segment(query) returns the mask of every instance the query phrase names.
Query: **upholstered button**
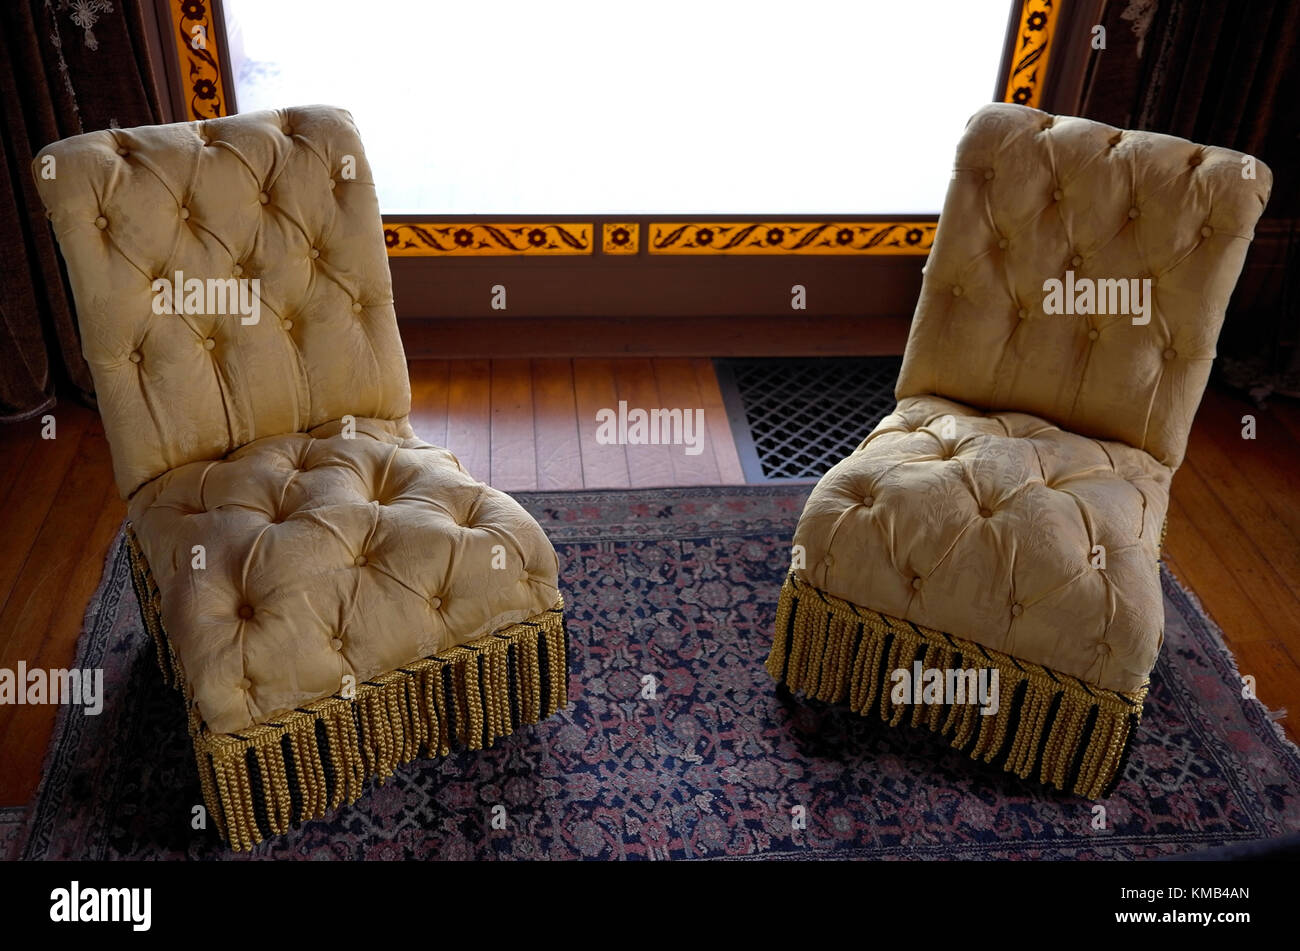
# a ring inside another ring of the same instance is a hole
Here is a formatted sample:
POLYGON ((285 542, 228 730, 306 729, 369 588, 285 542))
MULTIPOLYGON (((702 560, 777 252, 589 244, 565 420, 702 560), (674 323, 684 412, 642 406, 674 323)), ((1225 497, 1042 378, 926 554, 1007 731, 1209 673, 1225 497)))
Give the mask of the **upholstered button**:
POLYGON ((1000 249, 1005 249, 1009 246, 1009 242, 1007 238, 1004 237, 999 239, 997 244, 1000 249))
POLYGON ((286 331, 292 330, 293 326, 293 320, 285 318, 281 322, 282 329, 286 331))
POLYGON ((919 590, 922 586, 923 582, 920 577, 916 577, 912 580, 911 584, 914 590, 919 590))
POLYGON ((363 306, 360 302, 354 301, 351 306, 351 309, 354 314, 359 314, 363 311, 363 306))
POLYGON ((1106 642, 1102 642, 1097 644, 1097 653, 1105 655, 1111 653, 1111 648, 1106 642))
POLYGON ((1053 193, 1053 199, 1058 202, 1063 199, 1063 191, 1057 188, 1053 193))
POLYGON ((1140 213, 1138 208, 1133 207, 1128 210, 1128 217, 1131 219, 1136 219, 1140 213))
POLYGON ((189 210, 185 207, 181 207, 179 213, 179 217, 183 220, 187 220, 190 216, 189 210))
POLYGON ((1210 237, 1213 233, 1213 229, 1208 225, 1202 227, 1200 231, 1202 237, 1210 237))
POLYGON ((961 296, 962 292, 962 288, 959 286, 954 286, 952 289, 952 295, 956 297, 957 296, 961 296))
POLYGON ((984 173, 984 180, 992 180, 995 176, 995 172, 991 169, 987 169, 984 173))
POLYGON ((1023 613, 1023 609, 1022 604, 1016 603, 1011 606, 1011 612, 1013 616, 1019 616, 1023 613))
POLYGON ((138 364, 142 361, 142 356, 139 351, 132 351, 129 355, 129 360, 134 363, 138 364))
POLYGON ((259 202, 264 205, 269 203, 269 195, 265 192, 259 192, 258 197, 259 202))
POLYGON ((334 637, 336 638, 331 639, 331 646, 333 650, 337 651, 341 651, 343 646, 343 642, 341 638, 334 637))
POLYGON ((247 678, 242 678, 238 683, 239 688, 246 691, 250 689, 252 685, 251 681, 247 678))
POLYGON ((98 229, 103 230, 107 228, 108 224, 108 220, 104 216, 100 216, 95 219, 95 225, 98 229))
POLYGON ((252 618, 255 610, 249 605, 245 604, 240 606, 238 610, 238 616, 242 619, 247 620, 252 618))
POLYGON ((127 149, 123 147, 119 147, 116 151, 119 156, 125 157, 130 154, 127 149))
POLYGON ((1094 341, 1099 338, 1099 332, 1095 329, 1089 330, 1088 337, 1089 339, 1094 341))
POLYGON ((1200 153, 1196 153, 1189 157, 1189 165, 1193 166, 1197 166, 1201 164, 1203 159, 1200 153))
POLYGON ((244 272, 244 269, 242 265, 237 263, 232 266, 232 274, 237 277, 241 276, 244 272))
POLYGON ((436 610, 442 606, 442 599, 436 596, 429 599, 430 607, 436 610))
POLYGON ((1050 130, 1053 126, 1054 122, 1054 117, 1048 117, 1044 122, 1042 126, 1042 131, 1046 131, 1050 130))
POLYGON ((329 187, 331 190, 335 189, 337 184, 336 180, 331 178, 329 181, 329 187))
POLYGON ((216 344, 213 338, 209 337, 204 339, 203 344, 204 349, 210 351, 214 349, 216 344))
POLYGON ((362 567, 367 564, 367 560, 366 556, 362 555, 358 555, 355 559, 354 564, 358 567, 362 567))
POLYGON ((1119 132, 1114 135, 1110 138, 1109 143, 1112 147, 1118 146, 1122 140, 1123 133, 1119 132))
POLYGON ((1165 360, 1171 360, 1175 358, 1177 354, 1173 348, 1169 348, 1165 350, 1163 355, 1165 360))
POLYGON ((1077 267, 1082 264, 1082 259, 1080 255, 1075 255, 1071 260, 1071 266, 1077 267))
POLYGON ((208 137, 204 135, 200 135, 199 138, 201 145, 206 146, 210 144, 210 141, 208 137))
POLYGON ((1025 308, 1018 309, 1017 315, 1020 320, 1025 320, 1028 316, 1028 312, 1025 308))
POLYGON ((309 252, 309 256, 313 259, 319 258, 320 254, 319 249, 312 247, 309 252))
POLYGON ((833 556, 828 552, 823 559, 823 563, 827 566, 831 566, 834 562, 833 556))
POLYGON ((864 506, 870 507, 874 504, 874 500, 873 496, 867 495, 863 497, 861 504, 864 506))
POLYGON ((989 518, 993 514, 991 509, 985 507, 980 509, 980 515, 985 518, 989 518))

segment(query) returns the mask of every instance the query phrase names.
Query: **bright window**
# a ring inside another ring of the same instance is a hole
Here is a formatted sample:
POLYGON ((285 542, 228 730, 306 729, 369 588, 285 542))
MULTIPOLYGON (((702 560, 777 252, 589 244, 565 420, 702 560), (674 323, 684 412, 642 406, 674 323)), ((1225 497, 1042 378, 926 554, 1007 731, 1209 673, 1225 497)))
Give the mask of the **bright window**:
POLYGON ((224 0, 240 111, 322 102, 349 108, 362 131, 384 211, 441 214, 849 214, 938 212, 949 180, 953 150, 968 117, 992 97, 1009 14, 1008 0, 931 0, 927 3, 815 0, 652 0, 640 4, 602 0, 366 0, 315 0, 311 3, 224 0))

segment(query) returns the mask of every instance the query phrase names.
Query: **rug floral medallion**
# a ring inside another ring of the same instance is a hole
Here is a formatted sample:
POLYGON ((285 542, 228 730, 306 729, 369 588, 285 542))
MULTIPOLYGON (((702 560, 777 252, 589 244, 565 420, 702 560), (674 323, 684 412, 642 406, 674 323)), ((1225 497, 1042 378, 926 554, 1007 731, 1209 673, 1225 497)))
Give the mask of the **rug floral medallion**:
POLYGON ((101 587, 89 607, 77 665, 105 670, 105 707, 98 717, 62 708, 37 796, 28 809, 0 811, 0 847, 30 859, 302 858, 371 859, 1113 859, 1168 856, 1300 830, 1300 755, 1256 700, 1242 698, 1241 679, 1215 627, 1165 571, 1166 640, 1125 778, 1100 805, 1024 782, 969 760, 926 731, 902 729, 776 690, 764 668, 780 584, 789 566, 791 537, 808 487, 754 487, 518 494, 558 549, 570 631, 570 705, 545 723, 522 729, 490 750, 413 763, 355 803, 240 856, 226 851, 213 830, 192 828, 200 794, 179 697, 159 681, 152 644, 141 625, 121 537, 112 548, 101 587))

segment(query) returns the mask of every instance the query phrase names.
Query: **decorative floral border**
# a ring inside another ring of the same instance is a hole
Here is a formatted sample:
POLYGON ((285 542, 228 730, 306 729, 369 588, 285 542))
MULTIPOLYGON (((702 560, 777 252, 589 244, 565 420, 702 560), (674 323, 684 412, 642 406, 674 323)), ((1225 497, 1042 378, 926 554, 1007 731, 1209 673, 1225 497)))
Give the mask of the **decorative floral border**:
POLYGON ((591 254, 593 250, 594 223, 413 223, 387 221, 383 229, 389 256, 556 255, 578 255, 591 254))
POLYGON ((648 248, 651 254, 815 254, 819 255, 870 254, 929 254, 937 225, 936 221, 858 222, 657 222, 650 224, 648 248))
MULTIPOLYGON (((648 253, 665 255, 770 254, 841 255, 928 255, 937 224, 932 221, 872 222, 653 222, 648 225, 648 253)), ((595 223, 443 223, 386 221, 384 231, 389 256, 578 255, 594 253, 595 223)), ((640 252, 641 224, 609 222, 601 225, 601 253, 612 255, 634 255, 640 252)))
POLYGON ((1024 0, 1004 97, 1004 101, 1037 108, 1040 104, 1051 45, 1055 32, 1060 6, 1059 0, 1024 0))
POLYGON ((206 0, 170 0, 170 13, 175 32, 174 41, 181 82, 186 91, 188 116, 192 120, 210 119, 227 115, 227 98, 224 91, 219 56, 219 43, 210 6, 206 0), (202 26, 205 41, 198 49, 193 44, 193 28, 202 26))
POLYGON ((640 242, 640 225, 636 223, 607 223, 602 224, 602 250, 603 254, 620 255, 634 255, 639 252, 640 242))

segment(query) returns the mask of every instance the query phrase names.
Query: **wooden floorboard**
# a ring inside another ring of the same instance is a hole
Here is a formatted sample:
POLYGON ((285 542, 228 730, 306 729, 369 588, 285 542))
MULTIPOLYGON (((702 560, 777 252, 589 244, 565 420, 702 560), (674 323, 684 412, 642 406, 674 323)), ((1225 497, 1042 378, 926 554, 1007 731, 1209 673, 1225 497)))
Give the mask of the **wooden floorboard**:
POLYGON ((1187 587, 1196 592, 1208 612, 1225 631, 1232 631, 1239 642, 1267 628, 1267 620, 1256 604, 1235 580, 1220 559, 1213 535, 1204 532, 1198 520, 1182 501, 1181 476, 1176 476, 1174 493, 1169 512, 1169 525, 1165 543, 1166 559, 1177 578, 1187 587))
POLYGON ((1300 463, 1300 404, 1279 398, 1261 409, 1218 383, 1208 387, 1193 426, 1186 459, 1173 479, 1165 559, 1176 577, 1197 596, 1235 654, 1242 674, 1256 677, 1259 697, 1269 708, 1291 712, 1282 723, 1291 739, 1300 740, 1300 605, 1294 585, 1300 542, 1291 527, 1300 497, 1294 491, 1295 472, 1300 463), (1241 439, 1242 416, 1256 416, 1256 440, 1241 439))
MULTIPOLYGON (((1197 531, 1212 543, 1211 561, 1195 566, 1205 580, 1192 586, 1204 589, 1208 598, 1240 598, 1261 616, 1282 618, 1300 616, 1300 603, 1286 587, 1268 555, 1247 532, 1247 528, 1227 501, 1217 495, 1193 466, 1184 466, 1175 476, 1172 493, 1184 518, 1194 518, 1197 531)), ((1243 639, 1258 639, 1270 636, 1267 628, 1256 630, 1240 630, 1237 635, 1243 639)), ((1179 561, 1190 570, 1194 568, 1180 552, 1179 561)))
POLYGON ((48 440, 40 438, 40 426, 35 420, 17 424, 25 429, 31 444, 0 507, 0 584, 0 603, 6 603, 52 508, 60 488, 80 448, 83 435, 92 423, 98 424, 98 418, 93 412, 82 407, 70 407, 56 416, 56 438, 48 440))
POLYGON ((732 435, 724 402, 712 361, 705 358, 696 358, 692 361, 696 375, 697 383, 705 411, 710 443, 713 447, 722 485, 740 485, 746 482, 734 439, 732 435))
POLYGON ((528 359, 492 360, 491 376, 491 485, 505 492, 536 490, 538 483, 531 365, 528 359))
POLYGON ((583 484, 582 458, 574 386, 573 367, 571 359, 533 359, 532 374, 535 446, 536 487, 540 490, 562 490, 583 484))
MULTIPOLYGON (((661 400, 661 408, 674 412, 680 410, 682 444, 672 444, 669 453, 674 485, 716 485, 720 483, 720 474, 706 419, 707 414, 699 388, 694 368, 689 360, 656 358, 652 362, 656 384, 661 400), (685 438, 689 435, 691 439, 689 445, 685 438)), ((675 424, 678 417, 674 414, 671 418, 675 424)))
POLYGON ((1268 559, 1292 593, 1300 597, 1300 470, 1296 469, 1294 453, 1297 442, 1291 434, 1273 415, 1232 399, 1229 394, 1218 394, 1204 402, 1189 441, 1188 463, 1212 488, 1215 495, 1223 501, 1258 548, 1268 553, 1268 559), (1255 439, 1243 439, 1243 415, 1255 415, 1255 439))
MULTIPOLYGON (((491 475, 491 363, 487 360, 452 361, 449 374, 446 447, 456 455, 463 468, 476 479, 487 482, 491 475)), ((417 376, 418 362, 412 362, 412 376, 417 376)))
POLYGON ((573 359, 574 386, 583 482, 583 488, 630 488, 631 482, 626 446, 615 442, 603 442, 597 438, 598 428, 598 414, 603 410, 617 410, 618 392, 613 360, 601 358, 573 359))
POLYGON ((410 422, 417 436, 427 442, 440 446, 446 446, 448 438, 448 411, 449 405, 451 360, 423 360, 412 366, 410 376, 412 396, 410 422))
POLYGON ((6 425, 0 424, 0 458, 4 464, 0 466, 0 504, 8 499, 9 493, 15 483, 19 482, 19 475, 39 441, 37 436, 41 425, 38 419, 6 425))
MULTIPOLYGON (((38 528, 30 541, 0 609, 0 667, 14 670, 20 660, 32 667, 64 668, 72 665, 86 605, 99 583, 107 550, 125 515, 125 504, 120 500, 113 480, 109 451, 98 416, 79 406, 58 412, 60 420, 78 420, 81 425, 60 425, 57 439, 41 442, 34 455, 45 454, 52 467, 48 482, 42 477, 30 486, 34 496, 50 499, 38 528), (53 444, 65 439, 63 452, 55 453, 53 444)), ((50 705, 4 705, 0 705, 0 783, 0 804, 22 804, 33 794, 57 707, 50 705)))
MULTIPOLYGON (((554 358, 411 360, 412 425, 419 437, 452 450, 470 474, 510 491, 615 488, 701 484, 743 484, 744 479, 711 360, 702 357, 554 358), (621 398, 633 409, 703 409, 707 431, 702 454, 689 457, 680 445, 625 446, 597 441, 597 412, 617 408, 621 398)), ((1294 740, 1300 718, 1300 403, 1278 398, 1262 409, 1214 385, 1207 391, 1194 427, 1185 464, 1174 479, 1164 560, 1177 577, 1198 596, 1267 706, 1293 711, 1283 724, 1294 740), (1241 440, 1241 419, 1247 412, 1256 416, 1257 440, 1241 440)), ((105 555, 123 520, 126 506, 117 496, 103 427, 94 411, 70 404, 56 408, 57 439, 41 440, 39 420, 0 428, 0 666, 67 667, 72 661, 87 604, 100 581, 105 555)), ((56 712, 55 706, 0 706, 0 805, 22 805, 35 790, 56 712)))
MULTIPOLYGON (((616 361, 615 372, 619 402, 626 404, 631 429, 631 411, 664 406, 655 377, 652 359, 634 358, 616 361)), ((626 445, 630 479, 633 487, 665 487, 674 485, 675 480, 671 456, 672 448, 662 444, 631 444, 626 445)))

